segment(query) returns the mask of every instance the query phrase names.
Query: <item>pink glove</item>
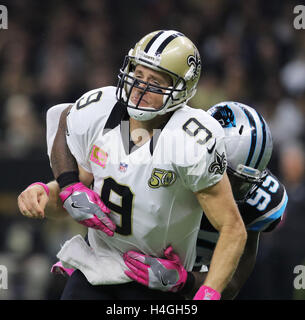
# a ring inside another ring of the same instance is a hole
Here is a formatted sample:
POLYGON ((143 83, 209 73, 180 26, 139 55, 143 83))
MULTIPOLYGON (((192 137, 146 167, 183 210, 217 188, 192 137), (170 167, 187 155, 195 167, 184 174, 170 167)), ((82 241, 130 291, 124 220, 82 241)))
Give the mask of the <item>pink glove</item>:
POLYGON ((220 300, 221 297, 220 293, 213 289, 207 286, 203 285, 202 285, 197 292, 194 297, 193 300, 220 300))
POLYGON ((181 263, 178 255, 173 252, 173 248, 170 245, 164 252, 165 259, 155 258, 132 251, 129 251, 122 256, 126 265, 130 270, 124 271, 127 276, 136 281, 150 288, 165 291, 177 292, 182 289, 187 279, 187 272, 181 263))
POLYGON ((77 183, 68 187, 62 191, 59 195, 63 203, 63 206, 66 210, 72 217, 74 219, 85 226, 100 230, 107 234, 109 236, 113 236, 116 226, 110 219, 107 215, 111 212, 102 201, 97 193, 83 185, 82 183, 77 183))
POLYGON ((76 269, 71 268, 67 268, 63 267, 62 263, 59 261, 53 265, 51 269, 51 273, 60 274, 64 276, 68 276, 70 277, 75 270, 76 269))

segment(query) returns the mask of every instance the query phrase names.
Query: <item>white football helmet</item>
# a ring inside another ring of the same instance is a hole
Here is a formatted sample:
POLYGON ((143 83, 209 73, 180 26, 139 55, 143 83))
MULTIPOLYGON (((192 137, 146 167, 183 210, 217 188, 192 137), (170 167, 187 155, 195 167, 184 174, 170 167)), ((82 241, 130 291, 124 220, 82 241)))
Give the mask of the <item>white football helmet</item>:
POLYGON ((157 115, 161 115, 173 111, 187 103, 195 94, 198 81, 200 77, 201 69, 201 61, 199 53, 194 44, 186 37, 182 33, 172 30, 162 30, 150 33, 140 40, 125 58, 124 63, 120 70, 116 94, 118 100, 127 107, 128 112, 131 117, 137 120, 144 121, 152 119, 157 115), (148 67, 156 71, 165 73, 171 77, 172 81, 172 86, 164 88, 135 78, 134 73, 135 67, 139 64, 148 67), (139 107, 141 100, 146 92, 152 92, 163 95, 163 105, 158 109, 139 107), (136 105, 130 101, 131 92, 134 87, 143 90, 142 95, 136 105))
POLYGON ((225 134, 225 145, 227 157, 227 171, 231 184, 233 193, 235 200, 244 200, 250 197, 263 181, 266 176, 266 168, 271 157, 273 145, 271 133, 267 123, 259 113, 254 109, 241 103, 231 102, 222 102, 215 105, 208 110, 208 113, 216 119, 223 127, 225 134))

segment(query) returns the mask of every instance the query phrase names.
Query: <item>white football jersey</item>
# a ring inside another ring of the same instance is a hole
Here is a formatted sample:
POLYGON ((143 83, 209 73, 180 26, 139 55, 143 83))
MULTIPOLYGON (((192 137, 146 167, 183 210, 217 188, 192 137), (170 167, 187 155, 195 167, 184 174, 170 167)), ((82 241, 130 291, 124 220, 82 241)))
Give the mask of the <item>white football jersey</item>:
POLYGON ((78 163, 87 171, 94 175, 94 191, 98 193, 111 212, 110 217, 118 225, 114 236, 110 237, 100 231, 89 228, 88 235, 90 245, 97 254, 103 257, 115 256, 122 269, 126 268, 121 256, 126 251, 133 250, 154 256, 162 257, 164 249, 172 245, 187 270, 192 270, 196 255, 196 241, 202 215, 202 210, 193 192, 204 189, 218 182, 222 177, 226 168, 226 161, 223 130, 219 123, 204 111, 186 106, 174 112, 168 122, 159 130, 155 130, 153 137, 140 147, 134 146, 129 136, 129 124, 126 108, 116 101, 115 87, 104 87, 86 93, 74 104, 67 118, 67 143, 78 163))

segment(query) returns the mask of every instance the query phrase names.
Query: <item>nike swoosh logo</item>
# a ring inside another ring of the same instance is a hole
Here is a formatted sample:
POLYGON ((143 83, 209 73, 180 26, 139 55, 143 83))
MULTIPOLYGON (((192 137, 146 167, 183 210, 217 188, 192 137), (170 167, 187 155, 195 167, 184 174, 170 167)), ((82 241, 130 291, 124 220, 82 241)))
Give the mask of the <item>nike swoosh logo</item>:
POLYGON ((159 278, 161 278, 161 282, 163 286, 167 286, 168 284, 166 280, 165 282, 161 273, 161 277, 159 278))
POLYGON ((70 205, 74 208, 79 209, 89 209, 91 208, 76 205, 74 202, 70 205))
POLYGON ((208 153, 211 154, 213 151, 216 145, 216 138, 215 141, 212 147, 211 148, 207 148, 208 153))

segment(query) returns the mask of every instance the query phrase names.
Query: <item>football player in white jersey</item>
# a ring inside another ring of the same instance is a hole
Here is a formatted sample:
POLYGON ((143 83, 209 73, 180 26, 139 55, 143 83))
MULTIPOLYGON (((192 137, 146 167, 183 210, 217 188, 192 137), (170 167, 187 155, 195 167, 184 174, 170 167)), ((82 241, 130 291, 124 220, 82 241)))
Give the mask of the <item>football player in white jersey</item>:
MULTIPOLYGON (((196 256, 196 242, 203 210, 208 220, 219 233, 219 237, 206 279, 195 295, 194 299, 218 299, 233 275, 243 251, 247 236, 244 224, 234 201, 226 170, 226 160, 223 129, 215 119, 202 110, 190 108, 185 104, 195 94, 201 68, 200 56, 197 49, 189 39, 179 32, 162 30, 151 33, 141 39, 126 57, 120 73, 117 87, 106 87, 93 90, 85 94, 62 113, 50 156, 53 171, 59 186, 54 181, 50 185, 36 184, 29 189, 38 188, 46 195, 50 192, 55 198, 58 191, 64 207, 74 219, 88 227, 88 239, 77 236, 66 242, 57 256, 65 266, 77 269, 69 279, 62 298, 69 299, 95 298, 100 299, 155 299, 170 298, 165 292, 161 294, 129 280, 123 254, 131 250, 157 257, 167 256, 172 258, 178 270, 192 270, 196 256), (79 181, 78 167, 87 184, 92 184, 92 191, 79 181), (174 258, 179 254, 179 262, 174 258)), ((20 195, 19 206, 22 214, 36 216, 24 204, 20 195)), ((184 280, 178 280, 169 291, 176 292, 184 280)), ((187 277, 184 271, 182 278, 187 277)))
MULTIPOLYGON (((260 114, 252 108, 241 103, 228 101, 219 103, 207 111, 223 126, 226 137, 226 151, 228 163, 227 169, 234 196, 248 233, 247 243, 244 252, 234 276, 224 291, 222 297, 224 299, 234 299, 253 269, 255 264, 259 238, 261 232, 271 232, 278 224, 282 218, 288 201, 288 197, 285 188, 273 174, 266 168, 271 157, 272 149, 272 139, 268 125, 260 114)), ((191 297, 205 279, 207 267, 210 263, 214 248, 218 238, 218 232, 203 215, 197 241, 197 257, 192 273, 188 272, 188 276, 185 283, 183 293, 191 297), (189 292, 185 291, 187 286, 189 292)), ((125 261, 130 270, 127 274, 133 279, 154 289, 165 290, 170 288, 168 279, 171 266, 159 268, 159 273, 163 273, 163 277, 159 277, 159 281, 149 281, 149 274, 142 271, 151 269, 157 259, 134 252, 127 252, 124 256, 125 261)))

